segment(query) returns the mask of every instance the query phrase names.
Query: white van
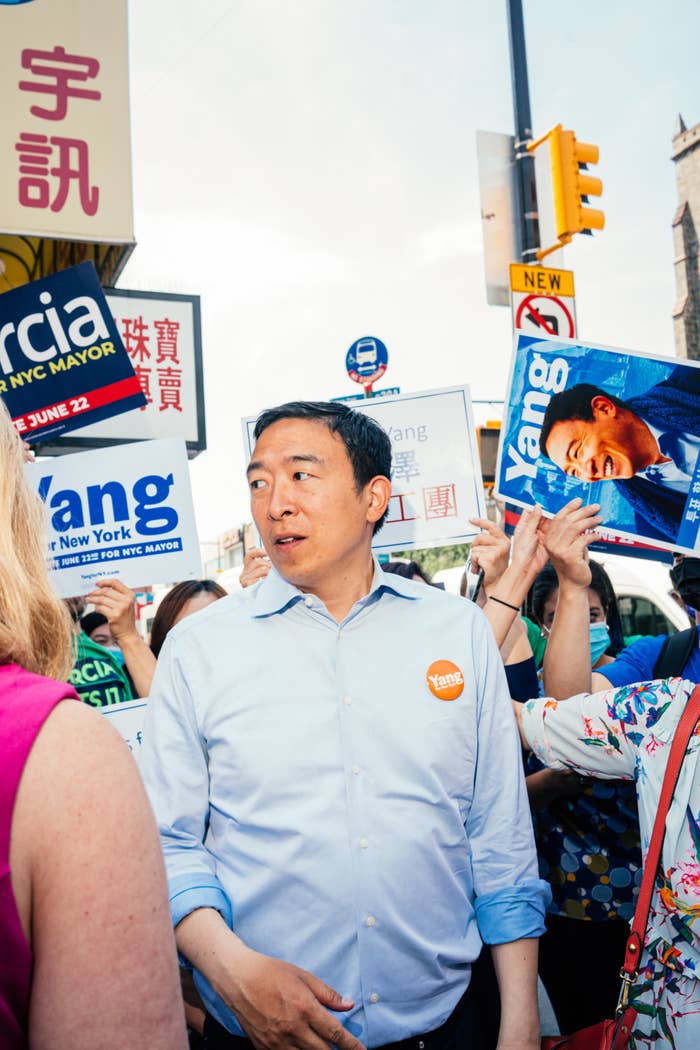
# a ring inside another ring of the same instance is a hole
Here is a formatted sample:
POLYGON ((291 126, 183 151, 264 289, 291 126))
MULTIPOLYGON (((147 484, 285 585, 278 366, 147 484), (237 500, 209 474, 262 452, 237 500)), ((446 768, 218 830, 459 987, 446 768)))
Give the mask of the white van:
POLYGON ((618 601, 618 606, 622 623, 623 635, 628 636, 638 634, 647 635, 670 634, 683 630, 691 625, 687 615, 671 596, 672 587, 667 563, 616 555, 595 553, 591 556, 604 567, 611 579, 618 601))
MULTIPOLYGON (((591 556, 604 567, 610 577, 617 597, 624 636, 670 634, 690 626, 690 621, 685 612, 671 597, 671 584, 669 576, 669 566, 660 562, 617 555, 596 553, 591 556)), ((458 594, 464 565, 436 571, 432 581, 444 583, 446 590, 458 594)))

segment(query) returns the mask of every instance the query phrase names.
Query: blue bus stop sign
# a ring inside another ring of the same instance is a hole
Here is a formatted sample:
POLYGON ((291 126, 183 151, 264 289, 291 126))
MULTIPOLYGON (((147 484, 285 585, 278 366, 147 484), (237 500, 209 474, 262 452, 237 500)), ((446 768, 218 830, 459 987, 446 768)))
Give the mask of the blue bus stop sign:
POLYGON ((356 340, 347 351, 346 358, 346 369, 350 379, 366 387, 370 386, 380 378, 386 371, 388 364, 388 352, 384 343, 375 337, 368 336, 356 340))

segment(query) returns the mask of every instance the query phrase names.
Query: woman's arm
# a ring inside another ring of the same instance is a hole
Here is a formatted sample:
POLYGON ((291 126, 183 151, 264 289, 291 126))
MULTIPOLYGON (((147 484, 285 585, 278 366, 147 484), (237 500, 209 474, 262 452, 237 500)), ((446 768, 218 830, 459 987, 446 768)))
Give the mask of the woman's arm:
POLYGON ((123 582, 117 579, 97 581, 96 590, 86 596, 88 601, 92 602, 96 610, 106 616, 115 639, 118 643, 124 657, 124 661, 139 697, 149 697, 156 664, 156 658, 137 631, 135 623, 134 594, 123 582))
POLYGON ((174 938, 169 913, 164 868, 156 826, 138 771, 126 744, 102 716, 71 700, 59 704, 48 718, 29 755, 17 795, 12 826, 11 865, 21 919, 35 955, 29 1019, 29 1043, 33 1050, 73 1050, 77 1046, 122 1050, 126 1047, 147 1046, 152 1050, 185 1050, 187 1044, 174 938))
POLYGON ((587 592, 592 580, 587 547, 599 538, 594 528, 601 522, 596 503, 585 507, 577 497, 568 503, 554 518, 543 524, 542 533, 544 543, 559 580, 559 593, 556 611, 543 662, 543 681, 545 694, 562 699, 578 693, 591 691, 591 659, 589 637, 589 609, 587 592))
POLYGON ((500 529, 487 519, 471 519, 472 524, 479 525, 484 531, 472 544, 472 561, 485 570, 484 587, 487 597, 484 607, 484 612, 490 624, 498 645, 503 645, 519 613, 520 608, 535 577, 548 559, 537 532, 542 518, 542 509, 537 506, 524 510, 514 533, 510 565, 507 560, 508 540, 500 529), (504 540, 506 553, 503 558, 504 540))

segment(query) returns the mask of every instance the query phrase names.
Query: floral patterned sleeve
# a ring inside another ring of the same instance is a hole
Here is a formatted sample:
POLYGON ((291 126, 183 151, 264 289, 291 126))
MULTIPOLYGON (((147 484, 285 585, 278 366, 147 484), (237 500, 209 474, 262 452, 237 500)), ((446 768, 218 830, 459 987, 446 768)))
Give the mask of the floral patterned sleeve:
POLYGON ((580 694, 564 701, 542 698, 528 701, 522 709, 522 728, 529 745, 540 760, 548 766, 557 769, 569 769, 604 779, 634 779, 638 749, 643 740, 652 733, 655 725, 671 703, 679 680, 669 680, 633 684, 592 694, 580 694))

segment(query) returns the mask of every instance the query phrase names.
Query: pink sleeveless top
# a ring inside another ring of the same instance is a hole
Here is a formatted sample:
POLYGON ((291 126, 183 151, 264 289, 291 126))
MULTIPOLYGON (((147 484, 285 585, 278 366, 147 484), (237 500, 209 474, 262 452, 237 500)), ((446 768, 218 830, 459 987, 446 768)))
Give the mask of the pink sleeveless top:
POLYGON ((0 946, 0 1050, 17 1050, 26 1046, 29 997, 33 956, 21 927, 11 883, 9 861, 10 834, 13 810, 18 787, 27 757, 44 722, 57 703, 64 699, 77 697, 71 686, 32 674, 17 665, 0 665, 0 946))

